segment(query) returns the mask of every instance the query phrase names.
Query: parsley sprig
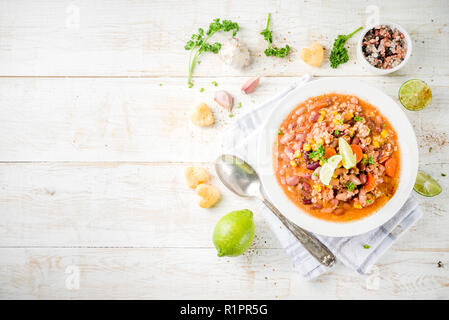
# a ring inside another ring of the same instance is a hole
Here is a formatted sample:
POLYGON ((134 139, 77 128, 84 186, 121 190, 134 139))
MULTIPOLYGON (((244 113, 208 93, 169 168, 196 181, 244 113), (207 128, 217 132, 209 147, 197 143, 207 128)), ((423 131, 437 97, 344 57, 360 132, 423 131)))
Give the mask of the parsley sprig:
POLYGON ((324 147, 320 144, 319 143, 316 150, 309 153, 308 155, 310 159, 318 158, 316 159, 320 160, 324 160, 325 151, 324 147))
POLYGON ((269 26, 271 17, 271 13, 269 13, 268 16, 267 23, 266 27, 260 34, 264 36, 264 38, 268 43, 268 47, 264 52, 266 56, 274 56, 282 58, 286 57, 289 53, 290 49, 289 45, 287 45, 283 48, 277 48, 272 45, 272 33, 269 29, 269 26))
POLYGON ((356 186, 351 180, 347 185, 347 190, 349 191, 353 191, 356 187, 356 186))
POLYGON ((213 43, 208 43, 209 38, 214 34, 219 31, 223 31, 225 32, 232 31, 232 35, 235 36, 239 30, 239 25, 235 22, 230 21, 232 20, 224 20, 220 23, 220 19, 214 19, 212 23, 211 22, 208 29, 206 32, 201 28, 198 29, 198 33, 191 36, 191 40, 188 41, 185 46, 185 50, 191 50, 189 61, 189 68, 188 81, 189 87, 193 86, 191 79, 194 68, 197 62, 199 56, 204 52, 211 52, 217 54, 221 48, 221 44, 217 42, 213 43))
POLYGON ((330 63, 332 68, 336 68, 341 64, 345 63, 349 61, 349 57, 347 49, 346 50, 345 45, 348 39, 349 39, 356 33, 364 27, 361 27, 359 28, 353 32, 347 35, 338 35, 333 44, 333 47, 329 57, 330 63))

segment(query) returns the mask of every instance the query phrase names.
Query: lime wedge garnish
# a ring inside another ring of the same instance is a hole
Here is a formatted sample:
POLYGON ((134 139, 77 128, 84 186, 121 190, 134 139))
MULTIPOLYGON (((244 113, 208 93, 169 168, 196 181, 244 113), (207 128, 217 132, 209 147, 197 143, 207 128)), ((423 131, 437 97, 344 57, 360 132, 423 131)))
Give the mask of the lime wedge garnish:
POLYGON ((342 138, 339 138, 339 152, 342 157, 342 161, 343 165, 346 169, 349 169, 355 166, 357 162, 356 161, 356 157, 352 150, 352 149, 346 140, 342 138))
POLYGON ((325 185, 329 185, 335 170, 342 159, 342 155, 335 155, 331 157, 330 157, 326 163, 321 167, 320 171, 320 175, 319 177, 321 182, 325 185))
POLYGON ((432 99, 432 92, 430 88, 424 81, 417 79, 411 79, 402 84, 399 90, 398 96, 401 103, 405 108, 409 110, 416 111, 420 110, 424 108, 429 104, 432 99))
POLYGON ((431 197, 438 195, 442 190, 441 186, 429 175, 423 172, 419 171, 418 172, 416 180, 414 187, 414 190, 420 194, 424 196, 431 197))

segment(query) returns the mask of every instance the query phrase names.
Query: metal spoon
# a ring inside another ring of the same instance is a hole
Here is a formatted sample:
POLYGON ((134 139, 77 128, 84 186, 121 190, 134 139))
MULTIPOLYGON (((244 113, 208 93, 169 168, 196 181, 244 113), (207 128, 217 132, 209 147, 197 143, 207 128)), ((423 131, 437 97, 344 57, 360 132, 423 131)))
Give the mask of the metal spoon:
POLYGON ((275 214, 288 230, 290 230, 293 234, 308 251, 322 264, 329 267, 335 264, 335 257, 328 248, 312 235, 308 232, 289 221, 285 216, 283 216, 275 206, 265 198, 262 192, 262 186, 258 174, 251 166, 241 159, 233 155, 221 155, 217 160, 215 164, 215 168, 218 176, 224 185, 233 192, 241 197, 258 198, 275 214))

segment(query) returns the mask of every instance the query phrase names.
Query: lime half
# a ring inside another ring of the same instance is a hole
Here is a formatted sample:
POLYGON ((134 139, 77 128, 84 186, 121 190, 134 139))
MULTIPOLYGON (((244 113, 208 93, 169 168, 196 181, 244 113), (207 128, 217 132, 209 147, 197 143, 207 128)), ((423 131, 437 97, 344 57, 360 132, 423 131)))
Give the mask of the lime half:
POLYGON ((349 169, 355 166, 357 162, 356 161, 356 157, 350 146, 346 140, 342 138, 339 138, 339 152, 342 157, 342 161, 343 165, 346 169, 349 169))
POLYGON ((420 110, 424 108, 429 104, 432 99, 432 92, 430 88, 424 81, 417 79, 411 79, 402 84, 399 90, 398 96, 401 103, 405 108, 409 110, 416 111, 420 110))
POLYGON ((321 182, 325 185, 329 185, 335 170, 342 159, 342 155, 333 155, 335 156, 330 157, 327 162, 321 167, 320 171, 320 175, 319 177, 321 182))
POLYGON ((438 195, 442 190, 441 186, 440 186, 436 180, 435 180, 429 175, 423 172, 419 171, 418 172, 416 180, 414 187, 414 190, 420 194, 424 196, 431 197, 438 195))

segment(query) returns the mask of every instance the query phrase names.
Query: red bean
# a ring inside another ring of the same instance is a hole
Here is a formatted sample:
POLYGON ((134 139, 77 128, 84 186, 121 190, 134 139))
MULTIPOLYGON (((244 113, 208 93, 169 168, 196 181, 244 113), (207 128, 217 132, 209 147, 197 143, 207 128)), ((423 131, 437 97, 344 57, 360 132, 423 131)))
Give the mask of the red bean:
POLYGON ((336 209, 333 213, 333 214, 338 216, 343 215, 345 211, 344 210, 343 208, 340 208, 336 209))
POLYGON ((281 145, 282 144, 286 144, 294 138, 294 135, 292 134, 288 134, 284 135, 280 140, 281 145))
POLYGON ((315 170, 316 168, 320 166, 319 161, 314 161, 316 162, 311 162, 306 164, 307 169, 311 170, 315 170))
POLYGON ((366 200, 367 200, 365 188, 362 188, 359 193, 359 201, 362 206, 365 206, 366 204, 366 200))
POLYGON ((309 198, 303 198, 302 200, 303 204, 308 205, 312 204, 312 200, 309 198))
POLYGON ((361 184, 365 184, 367 181, 367 176, 364 174, 360 174, 359 178, 361 183, 361 184))
POLYGON ((312 111, 309 118, 309 122, 316 122, 318 119, 320 115, 318 112, 314 111, 312 111))
POLYGON ((299 182, 299 177, 295 175, 291 176, 290 176, 286 178, 286 184, 290 186, 294 186, 298 184, 299 182))

